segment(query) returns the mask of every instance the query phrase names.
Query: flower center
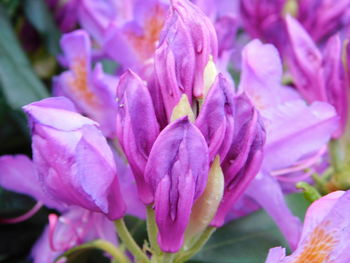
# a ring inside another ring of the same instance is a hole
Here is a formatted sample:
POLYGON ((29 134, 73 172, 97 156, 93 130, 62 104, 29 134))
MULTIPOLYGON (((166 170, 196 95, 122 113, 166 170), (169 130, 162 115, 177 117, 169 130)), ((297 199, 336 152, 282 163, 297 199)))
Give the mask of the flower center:
POLYGON ((327 232, 326 228, 329 222, 326 222, 316 227, 309 237, 305 244, 301 253, 297 257, 295 261, 291 261, 294 263, 302 263, 306 262, 311 263, 322 263, 329 262, 330 254, 337 242, 335 238, 330 234, 332 233, 327 232))

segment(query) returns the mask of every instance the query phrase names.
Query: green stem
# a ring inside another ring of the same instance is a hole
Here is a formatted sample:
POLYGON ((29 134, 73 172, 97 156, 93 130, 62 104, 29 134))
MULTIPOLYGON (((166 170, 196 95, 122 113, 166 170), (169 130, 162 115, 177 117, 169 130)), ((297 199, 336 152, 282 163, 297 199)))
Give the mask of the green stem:
POLYGON ((296 187, 303 190, 304 191, 304 195, 306 199, 307 199, 311 202, 313 202, 321 198, 321 195, 316 188, 312 186, 305 182, 298 182, 296 185, 296 187))
POLYGON ((333 166, 335 171, 334 175, 338 174, 341 172, 342 168, 342 162, 341 149, 338 140, 332 139, 329 143, 329 149, 331 160, 332 166, 333 166))
POLYGON ((174 259, 175 254, 171 253, 164 253, 164 254, 163 258, 162 263, 172 263, 174 259))
POLYGON ((114 261, 120 263, 130 263, 129 259, 116 247, 111 243, 107 241, 98 239, 94 241, 90 242, 84 244, 73 248, 60 255, 60 256, 55 259, 55 262, 64 257, 68 257, 74 253, 78 251, 83 249, 96 248, 102 250, 106 252, 112 256, 114 261))
POLYGON ((209 226, 202 234, 195 244, 188 250, 180 254, 176 257, 174 262, 177 263, 185 262, 186 261, 199 252, 209 239, 216 229, 215 227, 209 226))
POLYGON ((123 219, 122 218, 115 221, 115 225, 117 229, 118 234, 120 238, 125 245, 128 250, 132 253, 136 260, 136 262, 149 263, 151 263, 149 259, 143 252, 137 244, 129 232, 127 228, 123 219))
POLYGON ((160 255, 161 253, 161 251, 157 241, 157 237, 158 229, 155 220, 155 215, 151 205, 150 205, 148 206, 147 207, 147 230, 148 236, 152 250, 153 251, 154 251, 156 255, 160 255))

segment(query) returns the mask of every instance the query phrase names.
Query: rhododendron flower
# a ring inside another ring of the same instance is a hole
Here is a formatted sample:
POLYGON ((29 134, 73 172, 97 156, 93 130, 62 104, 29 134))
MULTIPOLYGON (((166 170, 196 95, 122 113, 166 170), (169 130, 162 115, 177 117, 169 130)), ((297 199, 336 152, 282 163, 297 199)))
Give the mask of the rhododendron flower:
POLYGON ((103 72, 101 64, 97 64, 94 70, 92 70, 91 63, 91 43, 88 34, 82 30, 78 30, 64 35, 61 40, 61 44, 64 54, 64 58, 70 70, 63 73, 54 79, 55 89, 55 94, 65 96, 72 100, 79 111, 87 115, 99 123, 102 130, 107 137, 115 137, 115 125, 116 103, 114 99, 115 89, 117 82, 117 78, 106 74, 103 72))
POLYGON ((214 219, 213 220, 212 225, 218 227, 223 225, 225 217, 234 204, 243 193, 259 171, 263 157, 263 148, 265 141, 265 130, 260 118, 259 114, 245 94, 243 94, 236 98, 233 111, 234 113, 234 125, 233 138, 228 152, 222 164, 222 168, 224 173, 225 183, 224 195, 214 219))
POLYGON ((97 124, 93 121, 78 114, 70 101, 63 97, 47 99, 27 105, 23 108, 29 117, 32 131, 32 138, 33 160, 38 178, 44 188, 46 193, 63 205, 76 205, 95 212, 100 212, 106 215, 111 219, 116 219, 122 217, 125 211, 125 205, 120 192, 113 155, 97 124))
POLYGON ((290 256, 286 256, 286 250, 280 247, 277 247, 270 250, 266 263, 310 262, 321 263, 331 262, 344 263, 349 262, 350 258, 348 251, 349 247, 350 223, 348 219, 350 215, 350 192, 337 191, 327 195, 316 201, 308 208, 305 219, 302 235, 297 248, 290 256))
POLYGON ((108 220, 106 216, 100 213, 96 213, 76 206, 68 206, 56 200, 42 187, 40 178, 38 175, 35 165, 27 156, 22 155, 8 156, 0 157, 0 185, 9 190, 19 193, 29 195, 48 207, 56 209, 63 214, 59 216, 52 214, 49 216, 50 225, 46 227, 43 233, 34 246, 31 254, 35 263, 42 263, 53 262, 55 258, 65 251, 73 247, 92 240, 99 238, 106 240, 114 244, 117 244, 116 234, 113 222, 108 220))
POLYGON ((192 97, 202 97, 204 94, 204 71, 206 66, 211 58, 215 60, 217 56, 217 39, 214 27, 210 21, 198 7, 186 0, 173 0, 171 6, 169 15, 162 31, 159 43, 155 56, 155 69, 157 78, 163 99, 168 119, 170 118, 173 108, 178 102, 184 92, 187 96, 191 104, 192 102, 192 97))
POLYGON ((153 197, 151 191, 144 178, 144 172, 147 160, 153 144, 159 133, 159 127, 153 106, 151 97, 147 88, 144 83, 136 74, 129 70, 121 76, 117 91, 117 100, 118 104, 117 115, 117 136, 128 159, 136 181, 140 198, 146 205, 153 201, 153 197))
POLYGON ((273 171, 288 168, 301 161, 312 154, 316 154, 327 143, 338 124, 338 119, 332 106, 323 102, 315 102, 308 106, 294 90, 281 85, 282 67, 277 50, 271 45, 265 45, 255 39, 244 48, 243 53, 242 76, 240 86, 252 100, 253 104, 259 109, 266 128, 266 144, 264 148, 264 158, 260 174, 255 180, 247 193, 269 212, 279 226, 293 248, 299 238, 298 231, 301 223, 289 211, 284 201, 282 192, 276 180, 270 177, 273 171))
POLYGON ((328 102, 333 105, 336 109, 341 121, 340 126, 334 135, 336 137, 341 136, 344 131, 348 115, 348 93, 345 81, 345 74, 342 62, 342 45, 339 35, 333 35, 328 41, 322 54, 309 35, 297 21, 291 17, 287 15, 286 22, 288 32, 290 49, 287 56, 288 65, 296 87, 309 103, 318 100, 328 102))
POLYGON ((88 31, 97 41, 102 52, 106 55, 119 63, 124 69, 129 68, 141 75, 142 78, 147 78, 153 70, 153 57, 167 13, 168 6, 161 1, 155 0, 116 1, 112 0, 105 1, 83 0, 79 10, 79 19, 84 29, 88 31))
POLYGON ((156 220, 159 230, 158 241, 162 250, 168 252, 177 252, 182 246, 185 231, 190 219, 191 209, 195 200, 203 193, 207 182, 209 166, 208 155, 208 148, 205 140, 199 129, 189 122, 187 116, 172 123, 163 130, 158 137, 153 146, 146 166, 145 175, 146 181, 151 185, 154 195, 154 203, 156 220))

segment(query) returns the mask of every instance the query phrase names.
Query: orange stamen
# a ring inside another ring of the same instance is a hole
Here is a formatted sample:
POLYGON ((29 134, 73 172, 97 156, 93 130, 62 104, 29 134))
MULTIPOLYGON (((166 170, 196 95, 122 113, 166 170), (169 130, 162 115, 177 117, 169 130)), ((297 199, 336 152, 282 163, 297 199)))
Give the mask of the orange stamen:
POLYGON ((327 227, 328 223, 326 222, 316 227, 310 235, 306 243, 303 247, 302 251, 296 258, 292 263, 306 263, 304 262, 313 263, 324 263, 329 262, 330 255, 332 251, 337 243, 337 241, 332 234, 327 231, 327 227))
POLYGON ((74 77, 71 81, 71 83, 70 83, 74 90, 73 90, 78 96, 83 98, 88 104, 92 105, 96 105, 97 101, 95 95, 89 90, 88 81, 87 63, 85 59, 83 58, 77 58, 73 63, 72 68, 73 74, 74 72, 74 77))
POLYGON ((139 55, 142 60, 146 60, 154 54, 159 36, 164 24, 165 18, 165 12, 162 8, 158 5, 149 13, 153 13, 145 22, 144 31, 144 35, 135 35, 134 32, 128 32, 127 36, 136 50, 137 50, 139 55))

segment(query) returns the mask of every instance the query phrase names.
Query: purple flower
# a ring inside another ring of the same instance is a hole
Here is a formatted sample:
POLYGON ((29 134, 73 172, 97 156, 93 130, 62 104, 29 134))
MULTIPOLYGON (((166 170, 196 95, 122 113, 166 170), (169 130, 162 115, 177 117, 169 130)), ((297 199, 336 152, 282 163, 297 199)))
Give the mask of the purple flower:
POLYGON ((61 44, 66 62, 70 70, 63 73, 54 79, 55 87, 55 94, 64 95, 72 100, 80 111, 98 122, 105 135, 111 137, 115 136, 115 124, 116 104, 114 100, 114 96, 117 78, 104 74, 101 65, 97 64, 94 70, 91 69, 91 44, 88 34, 82 30, 78 30, 64 35, 61 40, 61 44))
POLYGON ((246 46, 243 52, 243 59, 241 83, 239 88, 246 93, 260 112, 266 129, 266 144, 264 148, 264 158, 260 175, 255 179, 247 194, 267 210, 270 215, 274 218, 289 242, 292 248, 295 248, 299 237, 297 228, 300 228, 300 222, 289 212, 284 200, 280 187, 275 179, 271 177, 274 172, 292 167, 298 163, 302 163, 313 155, 317 155, 321 148, 325 146, 338 125, 338 119, 332 106, 323 102, 317 102, 307 105, 294 90, 281 85, 282 67, 277 50, 271 45, 264 45, 259 40, 254 40, 246 46))
POLYGON ((204 70, 211 56, 215 60, 217 56, 217 39, 215 30, 208 17, 196 6, 187 0, 173 0, 169 15, 162 31, 159 43, 155 56, 155 68, 156 74, 165 104, 166 112, 169 120, 173 108, 177 103, 184 92, 188 97, 191 104, 192 102, 192 97, 202 97, 204 94, 204 70))
POLYGON ((253 38, 258 38, 265 42, 274 44, 279 50, 283 54, 287 51, 285 43, 288 38, 285 26, 283 22, 285 13, 295 16, 298 21, 302 24, 309 33, 315 42, 320 43, 327 41, 327 39, 338 31, 343 30, 350 22, 350 14, 349 10, 350 0, 344 0, 335 1, 327 0, 298 0, 294 1, 280 0, 240 0, 240 7, 244 28, 253 38))
POLYGON ((34 246, 31 253, 34 263, 42 263, 53 262, 62 253, 71 248, 96 239, 103 239, 110 242, 115 245, 118 244, 116 231, 113 222, 108 220, 105 216, 99 213, 93 213, 80 207, 71 207, 71 208, 58 217, 57 215, 51 214, 49 216, 50 225, 46 227, 43 233, 34 246))
POLYGON ((123 1, 108 0, 104 1, 82 0, 79 10, 79 21, 83 28, 91 34, 94 39, 98 42, 105 53, 119 63, 125 68, 130 68, 140 74, 140 69, 152 59, 159 38, 159 34, 165 21, 168 6, 161 1, 157 0, 151 0, 143 1, 139 0, 123 1))
POLYGON ((145 84, 136 74, 129 70, 121 76, 117 91, 117 100, 118 104, 117 115, 117 135, 120 142, 127 157, 136 180, 137 185, 140 198, 144 203, 148 204, 153 201, 153 196, 144 178, 144 170, 153 144, 159 133, 159 125, 158 125, 151 97, 145 84))
POLYGON ((209 160, 212 161, 218 153, 220 155, 220 159, 223 160, 229 150, 230 144, 234 135, 234 87, 230 85, 228 81, 224 78, 222 74, 219 74, 206 97, 196 121, 196 125, 200 130, 204 136, 209 146, 209 160))
POLYGON ((297 262, 331 262, 344 263, 349 262, 350 258, 348 250, 350 246, 349 240, 350 230, 349 220, 350 202, 349 192, 338 191, 329 194, 316 201, 308 208, 305 219, 302 235, 297 248, 290 256, 286 256, 285 249, 278 247, 270 249, 268 257, 265 262, 270 263, 297 262))
POLYGON ((257 111, 247 97, 243 94, 235 99, 234 119, 235 123, 233 133, 233 139, 230 144, 230 148, 222 164, 225 180, 225 184, 224 195, 214 219, 211 224, 215 226, 221 226, 224 222, 225 217, 233 205, 244 192, 250 183, 254 179, 260 168, 263 156, 262 150, 265 142, 265 131, 261 120, 257 111))
POLYGON ((345 128, 348 112, 347 90, 345 80, 345 75, 342 63, 342 46, 339 34, 330 38, 323 53, 323 55, 308 34, 298 22, 288 15, 286 21, 290 43, 290 51, 287 58, 290 70, 297 88, 306 99, 310 102, 317 100, 328 102, 336 108, 337 112, 341 119, 340 126, 334 135, 336 137, 341 136, 345 128))
POLYGON ((0 186, 12 191, 19 193, 28 195, 32 197, 36 200, 49 207, 59 210, 63 210, 64 206, 52 198, 51 196, 44 192, 40 184, 36 170, 36 169, 33 163, 27 156, 23 155, 6 155, 0 157, 0 186))
POLYGON ((318 42, 324 41, 329 37, 338 31, 344 29, 349 25, 350 21, 350 11, 349 13, 350 1, 348 0, 341 0, 337 1, 325 0, 298 0, 298 11, 297 16, 298 20, 302 23, 304 27, 310 34, 314 41, 318 42))
POLYGON ((61 30, 61 31, 66 32, 73 30, 76 25, 77 21, 77 12, 79 4, 79 0, 73 0, 63 1, 65 2, 58 0, 46 0, 47 3, 50 8, 53 12, 54 13, 54 17, 61 30))
POLYGON ((283 10, 286 0, 240 0, 240 12, 244 28, 248 32, 252 38, 258 38, 262 40, 267 42, 272 43, 277 46, 279 50, 283 50, 285 38, 286 38, 283 22, 282 16, 283 10))
POLYGON ((190 219, 191 209, 195 200, 203 193, 207 182, 209 166, 208 155, 208 148, 204 138, 200 131, 184 117, 172 123, 163 130, 158 137, 153 146, 147 163, 145 174, 146 181, 151 185, 154 195, 154 202, 156 221, 159 230, 158 241, 162 250, 166 252, 177 252, 182 246, 185 231, 190 219))
POLYGON ((72 103, 64 97, 56 97, 47 99, 27 105, 24 109, 28 116, 30 121, 32 132, 32 138, 33 160, 39 180, 43 187, 45 192, 57 201, 63 204, 80 206, 91 211, 104 213, 111 219, 116 219, 122 217, 125 211, 125 205, 120 192, 113 155, 106 141, 96 123, 89 119, 82 116, 76 112, 72 103))
POLYGON ((42 182, 37 172, 36 165, 26 156, 20 154, 15 156, 2 156, 0 159, 0 185, 6 189, 31 196, 48 207, 56 209, 62 213, 59 217, 53 214, 49 216, 50 226, 46 227, 42 235, 33 248, 31 254, 35 263, 43 263, 52 262, 60 254, 66 250, 83 243, 89 241, 99 238, 106 240, 114 244, 117 244, 116 234, 113 222, 108 220, 106 216, 100 213, 95 213, 77 206, 68 206, 52 196, 46 191, 46 187, 42 187, 42 182))

